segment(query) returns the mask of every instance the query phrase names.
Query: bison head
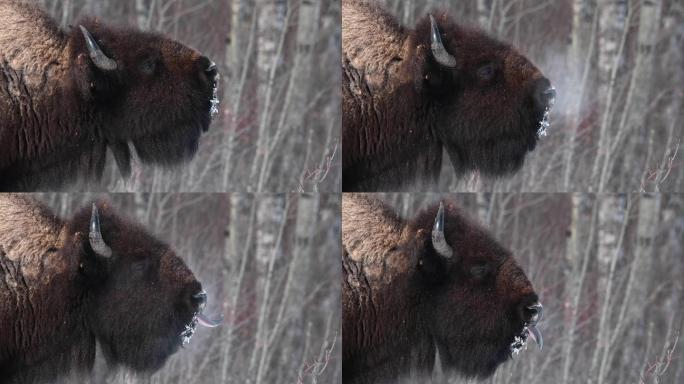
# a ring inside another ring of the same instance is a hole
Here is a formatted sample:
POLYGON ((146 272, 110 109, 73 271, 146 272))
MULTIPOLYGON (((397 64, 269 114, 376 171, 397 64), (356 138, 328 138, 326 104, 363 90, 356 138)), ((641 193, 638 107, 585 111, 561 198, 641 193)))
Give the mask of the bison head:
POLYGON ((406 246, 398 248, 399 256, 413 262, 415 271, 411 278, 411 297, 417 298, 416 309, 413 313, 420 314, 419 322, 432 339, 440 355, 444 367, 454 369, 467 377, 485 377, 493 373, 498 366, 520 350, 531 336, 541 348, 543 342, 542 337, 536 326, 542 314, 542 307, 532 286, 509 252, 498 244, 487 232, 470 222, 451 203, 445 207, 441 204, 420 214, 408 228, 409 240, 406 246))
POLYGON ((198 323, 209 326, 215 326, 219 324, 204 317, 202 310, 206 301, 206 294, 193 274, 178 256, 166 245, 148 234, 141 228, 116 216, 105 203, 99 203, 102 215, 95 204, 77 214, 71 225, 70 231, 72 239, 70 252, 80 255, 79 274, 85 293, 85 320, 91 333, 97 338, 108 361, 115 364, 121 364, 138 371, 153 371, 159 369, 170 355, 189 341, 198 323))
POLYGON ((197 150, 199 138, 203 131, 207 131, 211 120, 218 112, 217 86, 218 76, 216 65, 197 51, 159 35, 132 30, 107 27, 94 20, 86 20, 72 30, 70 38, 71 76, 77 92, 84 101, 86 111, 101 121, 102 132, 94 132, 107 141, 123 174, 127 176, 130 172, 130 160, 129 143, 133 145, 142 161, 166 165, 176 164, 193 156, 197 150))
POLYGON ((435 19, 431 14, 417 24, 414 37, 415 59, 412 65, 413 76, 419 89, 423 91, 436 112, 436 134, 444 144, 457 173, 478 170, 487 175, 502 175, 518 170, 522 165, 526 153, 533 150, 540 135, 544 135, 548 124, 548 112, 555 98, 555 91, 550 82, 532 63, 510 46, 489 37, 480 31, 459 26, 444 14, 435 19))

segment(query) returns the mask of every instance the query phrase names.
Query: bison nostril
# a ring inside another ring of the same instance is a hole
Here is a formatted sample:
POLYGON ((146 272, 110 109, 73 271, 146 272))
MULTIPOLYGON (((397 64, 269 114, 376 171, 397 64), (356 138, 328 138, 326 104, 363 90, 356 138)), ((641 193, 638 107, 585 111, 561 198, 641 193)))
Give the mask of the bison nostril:
POLYGON ((207 295, 205 291, 202 291, 191 296, 193 297, 194 302, 200 305, 205 304, 207 300, 207 295))
POLYGON ((555 100, 556 94, 555 88, 551 84, 549 80, 545 78, 537 79, 534 85, 533 96, 536 105, 539 109, 544 110, 550 109, 553 105, 555 100))
POLYGON ((542 317, 543 313, 543 307, 541 303, 537 302, 533 304, 525 307, 525 318, 528 323, 533 325, 540 321, 542 317))
POLYGON ((555 101, 556 93, 555 89, 552 86, 542 93, 545 97, 548 106, 550 109, 553 105, 555 101))
POLYGON ((217 67, 216 63, 215 63, 207 57, 205 56, 201 56, 199 60, 199 66, 200 70, 206 74, 209 78, 213 78, 213 76, 217 74, 217 67))

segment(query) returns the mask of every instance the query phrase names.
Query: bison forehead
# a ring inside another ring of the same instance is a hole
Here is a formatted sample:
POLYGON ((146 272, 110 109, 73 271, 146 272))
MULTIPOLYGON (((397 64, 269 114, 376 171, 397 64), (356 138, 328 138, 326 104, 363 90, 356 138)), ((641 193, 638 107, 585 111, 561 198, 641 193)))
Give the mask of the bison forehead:
POLYGON ((504 66, 505 76, 509 83, 522 89, 528 84, 533 81, 543 77, 542 73, 526 58, 512 48, 511 47, 504 56, 504 66))
POLYGON ((160 274, 171 279, 184 283, 190 283, 196 280, 193 274, 183 261, 171 251, 167 251, 161 258, 160 263, 160 274))
POLYGON ((497 280, 497 291, 505 295, 519 297, 521 297, 535 293, 532 285, 523 271, 514 259, 510 255, 500 267, 497 280))
POLYGON ((164 61, 174 69, 186 72, 194 72, 196 63, 200 58, 202 56, 200 52, 196 50, 183 45, 177 42, 167 40, 162 43, 160 50, 164 58, 164 61))

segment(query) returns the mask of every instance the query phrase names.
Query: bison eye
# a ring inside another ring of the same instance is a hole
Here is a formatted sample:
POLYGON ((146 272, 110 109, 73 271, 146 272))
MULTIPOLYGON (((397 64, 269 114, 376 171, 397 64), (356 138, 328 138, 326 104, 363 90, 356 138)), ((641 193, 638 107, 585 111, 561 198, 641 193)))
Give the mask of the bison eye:
POLYGON ((479 68, 477 71, 477 76, 482 79, 487 81, 491 80, 494 76, 495 72, 495 68, 493 63, 487 63, 479 68))
POLYGON ((148 267, 148 264, 146 260, 141 260, 134 262, 131 265, 131 271, 137 274, 143 274, 147 271, 148 267))
POLYGON ((156 64, 156 59, 151 58, 145 60, 140 63, 139 68, 142 73, 149 75, 153 74, 155 72, 157 63, 156 64))
POLYGON ((490 271, 490 267, 487 265, 478 265, 470 268, 470 272, 471 276, 478 279, 482 279, 488 275, 490 271))

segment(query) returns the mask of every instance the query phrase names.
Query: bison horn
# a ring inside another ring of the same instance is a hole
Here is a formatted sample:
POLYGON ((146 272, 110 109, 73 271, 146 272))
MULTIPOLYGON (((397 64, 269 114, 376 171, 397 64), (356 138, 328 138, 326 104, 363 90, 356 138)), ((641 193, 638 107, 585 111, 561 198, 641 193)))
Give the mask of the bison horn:
POLYGON ((117 69, 117 63, 112 59, 106 56, 97 43, 93 37, 89 32, 84 26, 80 25, 80 28, 85 39, 86 44, 88 48, 89 55, 96 67, 104 71, 109 71, 117 69))
POLYGON ((430 13, 431 29, 431 49, 433 56, 437 62, 441 65, 446 67, 453 68, 456 66, 456 61, 454 57, 447 52, 442 42, 440 31, 434 18, 430 13))
POLYGON ((435 221, 432 233, 432 243, 433 247, 438 254, 443 257, 447 259, 451 258, 453 254, 453 250, 447 243, 445 239, 444 230, 444 209, 443 202, 440 202, 439 209, 435 221))
POLYGON ((112 251, 110 247, 104 242, 100 229, 99 215, 98 210, 94 202, 92 206, 90 225, 89 234, 89 240, 91 247, 95 253, 105 258, 111 257, 112 251))

